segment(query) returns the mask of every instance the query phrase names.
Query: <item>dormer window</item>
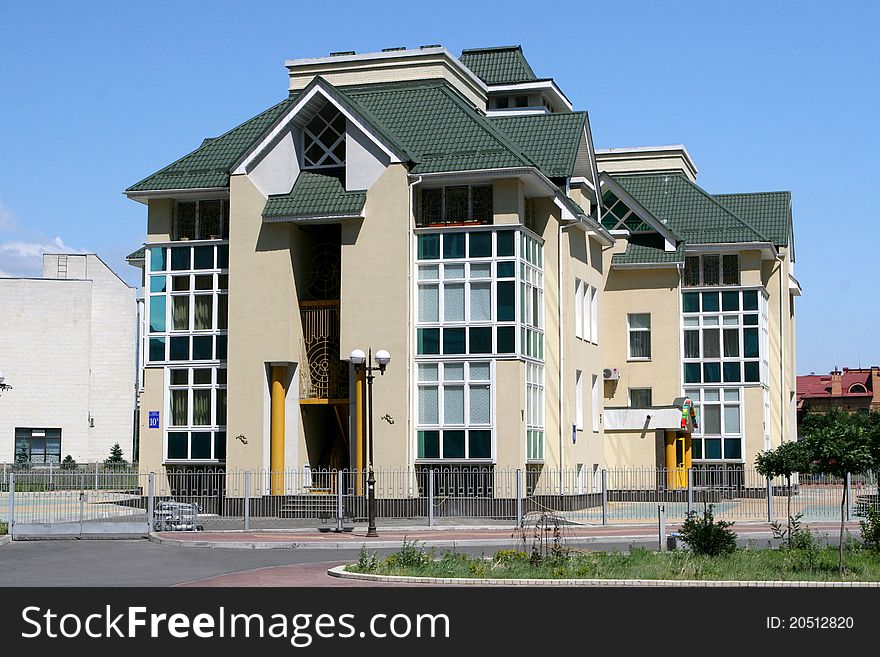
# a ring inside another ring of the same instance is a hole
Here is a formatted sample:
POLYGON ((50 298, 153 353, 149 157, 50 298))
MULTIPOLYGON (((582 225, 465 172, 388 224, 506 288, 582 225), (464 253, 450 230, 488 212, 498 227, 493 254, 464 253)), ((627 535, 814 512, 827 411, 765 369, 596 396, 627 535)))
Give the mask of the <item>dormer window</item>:
POLYGON ((328 102, 309 122, 303 130, 303 169, 318 170, 345 167, 345 161, 346 119, 333 104, 328 102))

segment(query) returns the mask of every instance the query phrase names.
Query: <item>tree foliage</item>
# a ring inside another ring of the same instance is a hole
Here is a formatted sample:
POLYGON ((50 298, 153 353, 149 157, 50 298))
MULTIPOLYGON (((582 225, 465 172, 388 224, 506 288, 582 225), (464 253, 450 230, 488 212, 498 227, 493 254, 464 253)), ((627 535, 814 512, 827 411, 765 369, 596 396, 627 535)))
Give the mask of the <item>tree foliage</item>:
POLYGON ((119 443, 115 443, 110 450, 110 454, 104 462, 106 464, 126 464, 127 462, 123 456, 123 451, 119 443))

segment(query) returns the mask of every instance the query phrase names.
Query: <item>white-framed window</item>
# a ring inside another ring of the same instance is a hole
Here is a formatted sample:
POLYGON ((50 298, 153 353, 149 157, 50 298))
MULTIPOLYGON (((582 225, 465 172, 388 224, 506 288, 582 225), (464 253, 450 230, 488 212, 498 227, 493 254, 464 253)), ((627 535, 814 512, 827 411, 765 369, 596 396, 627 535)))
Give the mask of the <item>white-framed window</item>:
POLYGON ((594 288, 584 282, 583 299, 582 305, 584 340, 592 342, 594 339, 592 317, 593 293, 594 288))
POLYGON ((597 292, 597 288, 591 286, 590 291, 590 339, 592 343, 598 345, 599 339, 599 298, 597 292))
POLYGON ((740 267, 738 254, 706 254, 697 256, 686 256, 683 281, 683 286, 688 287, 731 285, 740 285, 740 267))
POLYGON ((583 374, 582 370, 576 370, 575 392, 576 400, 576 417, 575 422, 577 430, 583 430, 584 423, 583 388, 583 374))
POLYGON ((226 454, 226 433, 227 383, 225 367, 167 367, 166 372, 167 378, 166 433, 165 460, 170 462, 183 461, 224 461, 226 454))
POLYGON ((544 457, 544 369, 543 365, 526 361, 525 365, 526 369, 526 453, 528 461, 543 461, 544 457))
POLYGON ((629 388, 629 406, 632 408, 648 408, 652 406, 652 388, 629 388))
POLYGON ((631 313, 627 315, 628 337, 628 360, 651 360, 651 317, 650 313, 631 313))
POLYGON ((417 458, 421 460, 489 460, 493 459, 492 363, 487 361, 417 363, 418 389, 417 458))
POLYGON ((337 168, 345 166, 346 156, 346 120, 343 114, 330 102, 326 102, 319 112, 312 118, 303 130, 303 168, 308 170, 337 168))
POLYGON ((575 326, 575 336, 578 338, 584 338, 584 292, 582 283, 580 279, 576 278, 575 281, 574 304, 575 326))
POLYGON ((741 461, 743 454, 742 444, 743 438, 743 388, 702 388, 685 388, 685 395, 693 401, 698 426, 693 433, 692 438, 693 460, 698 461, 728 460, 741 461))
POLYGON ((592 377, 591 393, 592 401, 592 432, 599 432, 600 426, 600 399, 599 376, 594 374, 592 377))
POLYGON ((759 383, 767 385, 769 381, 767 310, 766 294, 760 289, 687 291, 682 294, 683 317, 682 321, 683 379, 685 384, 716 384, 759 383))

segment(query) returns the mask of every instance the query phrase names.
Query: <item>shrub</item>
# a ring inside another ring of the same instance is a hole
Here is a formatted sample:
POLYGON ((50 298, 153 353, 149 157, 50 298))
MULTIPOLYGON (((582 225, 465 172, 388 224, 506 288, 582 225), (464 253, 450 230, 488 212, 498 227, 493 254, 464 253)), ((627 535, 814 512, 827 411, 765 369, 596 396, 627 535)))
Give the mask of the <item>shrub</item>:
POLYGON ((863 541, 866 548, 880 552, 880 511, 872 506, 869 505, 866 511, 866 516, 864 520, 860 521, 861 535, 863 541))
POLYGON ((687 544, 695 554, 713 556, 733 553, 736 549, 736 533, 729 528, 735 523, 723 521, 716 521, 712 512, 713 505, 711 505, 703 511, 703 517, 699 518, 694 510, 689 513, 679 533, 683 541, 687 544))
POLYGON ((67 454, 61 463, 60 468, 63 470, 77 470, 77 464, 71 455, 67 454))
POLYGON ((431 557, 414 541, 409 541, 404 537, 402 548, 388 558, 394 557, 394 563, 399 566, 406 568, 415 568, 425 566, 431 561, 431 557))
POLYGON ((105 464, 114 465, 120 465, 128 463, 123 456, 123 451, 119 443, 115 443, 110 449, 110 453, 108 457, 104 462, 105 464))

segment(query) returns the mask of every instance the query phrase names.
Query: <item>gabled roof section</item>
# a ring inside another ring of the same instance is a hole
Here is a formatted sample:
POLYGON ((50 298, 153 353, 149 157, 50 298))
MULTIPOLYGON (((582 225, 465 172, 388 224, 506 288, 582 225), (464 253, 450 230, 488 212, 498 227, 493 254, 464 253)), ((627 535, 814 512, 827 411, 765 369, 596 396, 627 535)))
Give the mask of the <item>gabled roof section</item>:
POLYGON ((459 59, 463 64, 488 85, 507 84, 534 81, 538 79, 523 54, 521 45, 485 48, 469 49, 463 50, 459 59))
POLYGON ((666 251, 662 248, 629 242, 625 252, 614 254, 612 258, 612 267, 624 266, 634 268, 641 266, 653 267, 664 266, 672 266, 684 263, 684 243, 680 243, 674 251, 666 251))
POLYGON ((141 246, 141 247, 127 256, 126 256, 125 260, 129 262, 136 261, 145 260, 145 246, 141 246))
POLYGON ((548 177, 568 177, 572 175, 586 121, 586 112, 568 112, 550 114, 502 117, 493 117, 488 120, 507 135, 511 141, 519 145, 523 151, 541 170, 548 177))
POLYGON ((221 188, 228 186, 229 170, 238 159, 284 112, 295 100, 288 98, 218 137, 206 139, 197 149, 173 163, 128 188, 125 193, 179 189, 221 188))
POLYGON ((743 219, 735 214, 713 197, 679 173, 616 175, 610 176, 614 181, 653 215, 665 223, 688 244, 702 244, 752 242, 771 242, 768 238, 743 219))
POLYGON ((414 164, 411 172, 415 174, 482 169, 535 166, 507 136, 484 117, 445 81, 420 81, 411 83, 394 83, 353 87, 342 87, 338 91, 352 102, 370 122, 391 134, 411 158, 414 164))
POLYGON ((788 246, 791 230, 791 193, 787 191, 773 192, 746 193, 734 194, 717 194, 713 197, 737 215, 747 221, 759 231, 766 236, 777 246, 788 246))
POLYGON ((274 195, 269 197, 262 213, 264 218, 279 220, 298 220, 360 216, 366 200, 366 191, 346 191, 338 178, 332 176, 303 171, 298 176, 290 192, 284 195, 274 195))

